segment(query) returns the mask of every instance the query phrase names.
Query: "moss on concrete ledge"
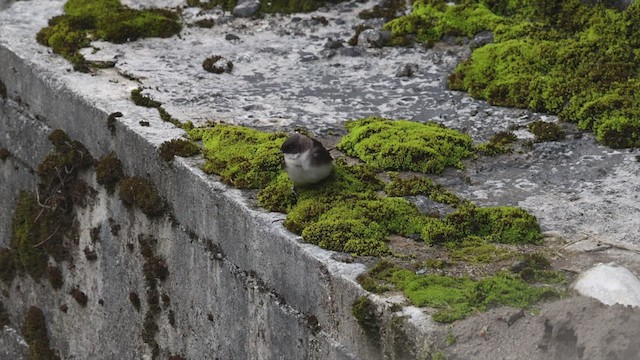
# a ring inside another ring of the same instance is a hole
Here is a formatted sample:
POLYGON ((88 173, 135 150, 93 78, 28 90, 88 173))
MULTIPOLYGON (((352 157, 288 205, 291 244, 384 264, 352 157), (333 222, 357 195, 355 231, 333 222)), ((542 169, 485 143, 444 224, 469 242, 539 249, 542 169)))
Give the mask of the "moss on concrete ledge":
POLYGON ((119 0, 68 0, 64 7, 66 13, 55 17, 49 20, 48 26, 40 30, 36 37, 37 41, 43 45, 51 47, 54 53, 60 54, 72 63, 76 71, 88 72, 90 65, 79 52, 80 49, 88 46, 91 40, 103 40, 118 43, 122 43, 145 37, 169 37, 178 33, 182 27, 178 20, 177 13, 161 9, 155 9, 135 10, 122 5, 119 0))
POLYGON ((433 317, 435 321, 447 323, 463 318, 475 312, 484 311, 492 307, 503 305, 524 308, 530 307, 538 302, 562 296, 563 292, 541 284, 533 285, 527 283, 517 275, 506 271, 499 272, 495 275, 475 280, 467 277, 449 276, 434 274, 419 274, 381 260, 370 272, 369 282, 381 282, 403 292, 413 305, 431 307, 437 309, 433 317))
POLYGON ((477 48, 468 60, 463 61, 449 78, 449 87, 454 90, 462 90, 477 98, 485 99, 492 105, 527 108, 559 115, 562 120, 577 123, 581 129, 594 131, 599 142, 614 148, 635 147, 640 146, 640 99, 636 95, 640 89, 640 28, 632 24, 640 23, 640 2, 635 1, 622 11, 607 7, 604 1, 591 6, 579 0, 557 2, 524 0, 514 1, 466 1, 453 4, 443 0, 414 2, 411 14, 393 20, 385 25, 397 43, 408 37, 415 37, 418 41, 431 45, 446 35, 471 37, 483 30, 493 31, 494 43, 477 48))
POLYGON ((25 320, 22 333, 29 347, 30 360, 58 360, 61 358, 50 347, 46 324, 46 320, 42 311, 38 307, 31 306, 26 313, 25 320))
POLYGON ((352 304, 352 313, 365 333, 371 340, 376 341, 380 339, 381 325, 377 308, 374 302, 366 296, 361 297, 352 304))
POLYGON ((262 188, 277 177, 281 170, 282 157, 279 149, 287 136, 283 133, 267 133, 239 126, 217 124, 212 127, 194 129, 189 132, 192 139, 203 141, 203 154, 206 161, 203 170, 208 173, 220 175, 222 181, 238 188, 262 188))
POLYGON ((403 170, 427 173, 442 173, 446 167, 451 166, 462 168, 462 160, 472 154, 472 141, 469 136, 435 123, 428 123, 424 124, 405 120, 393 120, 377 117, 372 117, 348 122, 345 125, 349 133, 340 142, 337 147, 349 155, 358 157, 369 165, 381 170, 403 170))
POLYGON ((193 142, 181 139, 175 139, 163 142, 160 147, 160 156, 163 160, 167 161, 171 161, 175 156, 188 157, 192 156, 200 152, 200 147, 193 142))
MULTIPOLYGON (((337 3, 345 0, 331 0, 327 1, 323 0, 260 0, 260 12, 265 13, 287 13, 285 14, 304 12, 308 12, 316 10, 326 4, 337 3)), ((210 0, 206 1, 194 0, 187 0, 187 4, 190 6, 200 7, 206 9, 212 9, 220 5, 224 10, 231 11, 237 5, 237 0, 210 0)))
POLYGON ((112 152, 104 156, 97 161, 95 168, 97 182, 105 187, 107 191, 112 193, 115 189, 119 181, 123 179, 124 175, 121 163, 114 152, 112 152))

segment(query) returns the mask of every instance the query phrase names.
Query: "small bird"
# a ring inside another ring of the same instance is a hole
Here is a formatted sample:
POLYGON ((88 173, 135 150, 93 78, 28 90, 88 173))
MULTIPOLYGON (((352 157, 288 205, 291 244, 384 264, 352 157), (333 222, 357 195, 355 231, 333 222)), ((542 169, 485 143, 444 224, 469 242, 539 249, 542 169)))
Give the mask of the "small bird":
POLYGON ((333 160, 328 150, 318 141, 298 133, 294 133, 288 137, 282 145, 281 150, 284 154, 284 167, 295 186, 313 184, 317 183, 328 177, 331 173, 333 165, 333 160))

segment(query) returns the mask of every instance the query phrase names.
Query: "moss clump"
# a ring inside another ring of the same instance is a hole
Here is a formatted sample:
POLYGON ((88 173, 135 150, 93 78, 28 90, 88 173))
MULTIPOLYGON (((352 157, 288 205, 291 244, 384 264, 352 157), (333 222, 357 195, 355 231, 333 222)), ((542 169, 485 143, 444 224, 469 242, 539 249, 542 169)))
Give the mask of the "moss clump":
POLYGON ((528 130, 535 135, 535 142, 558 141, 565 139, 565 133, 560 126, 554 123, 547 122, 543 121, 536 121, 528 124, 528 130))
POLYGON ((477 48, 469 59, 459 64, 449 79, 450 89, 467 91, 473 97, 485 99, 492 105, 527 108, 559 115, 561 119, 577 123, 580 128, 593 131, 601 143, 616 148, 640 146, 640 100, 636 95, 640 86, 640 54, 637 50, 640 44, 640 30, 635 25, 640 19, 640 3, 634 1, 623 11, 607 7, 607 2, 596 2, 595 6, 579 0, 558 2, 542 1, 465 1, 450 5, 444 0, 415 2, 411 14, 391 21, 384 26, 393 32, 393 38, 414 37, 430 46, 445 35, 460 36, 472 36, 483 30, 493 31, 494 43, 477 48))
POLYGON ((378 117, 372 117, 348 122, 345 125, 349 132, 338 144, 338 148, 349 155, 358 157, 368 164, 376 168, 384 170, 403 170, 427 173, 442 173, 446 167, 451 166, 462 168, 462 160, 472 154, 472 142, 469 136, 434 123, 423 124, 404 120, 391 120, 378 117))
MULTIPOLYGON (((177 119, 173 117, 162 107, 162 103, 156 101, 145 95, 142 95, 143 88, 140 87, 131 91, 131 99, 136 105, 151 108, 155 108, 158 110, 160 118, 164 121, 171 123, 177 127, 181 127, 186 126, 177 119)), ((148 127, 148 122, 144 122, 147 124, 148 127)), ((141 120, 141 124, 143 123, 141 120)))
POLYGON ((479 145, 476 148, 477 151, 487 156, 496 156, 502 154, 507 154, 513 151, 509 145, 517 141, 517 136, 513 133, 509 131, 502 131, 493 135, 487 143, 479 145))
POLYGON ((62 273, 59 267, 57 266, 49 266, 46 271, 46 274, 49 281, 52 287, 57 290, 58 289, 62 288, 64 281, 62 273))
POLYGON ((377 308, 374 302, 367 297, 363 296, 354 302, 352 306, 352 313, 367 336, 371 339, 375 341, 380 339, 381 326, 377 308))
POLYGON ((96 178, 97 182, 105 187, 111 194, 115 189, 118 182, 124 178, 124 174, 121 163, 114 152, 112 152, 99 159, 95 166, 96 178))
POLYGON ((1 147, 0 150, 0 159, 1 161, 5 161, 11 154, 7 148, 1 147))
POLYGON ((233 63, 219 55, 215 55, 209 57, 204 60, 202 65, 203 69, 209 72, 217 74, 221 74, 227 72, 231 72, 233 68, 233 63))
POLYGON ((238 126, 218 124, 210 128, 202 128, 191 130, 189 134, 193 140, 202 140, 205 163, 203 170, 208 173, 220 175, 222 181, 238 188, 262 188, 278 176, 281 171, 282 156, 279 149, 287 136, 283 133, 268 133, 238 126))
POLYGON ((145 37, 169 37, 178 33, 181 29, 177 14, 171 11, 158 9, 135 10, 122 5, 119 0, 68 0, 64 7, 66 14, 54 17, 49 20, 48 26, 39 31, 36 38, 39 43, 52 48, 53 52, 61 55, 71 62, 77 71, 89 72, 89 64, 80 53, 80 49, 89 46, 91 40, 103 40, 116 43, 122 43, 145 37))
POLYGON ((467 264, 491 264, 503 260, 516 258, 516 253, 508 249, 498 247, 488 242, 487 239, 475 236, 469 236, 459 242, 446 244, 449 251, 449 258, 454 262, 463 262, 467 264))
POLYGON ((28 310, 25 316, 25 320, 22 333, 29 347, 30 359, 35 360, 59 360, 60 358, 49 345, 49 337, 47 331, 45 318, 43 312, 38 307, 31 306, 28 310))
POLYGON ((116 128, 116 119, 123 116, 124 115, 120 112, 114 112, 109 115, 107 119, 107 126, 112 135, 115 134, 116 128))
POLYGON ((423 240, 430 244, 457 242, 470 236, 480 237, 489 242, 509 244, 538 244, 542 239, 540 227, 535 217, 522 209, 514 207, 479 207, 469 204, 458 208, 443 219, 431 219, 423 229, 422 234, 423 240))
POLYGON ((5 308, 4 309, 4 305, 0 300, 0 329, 1 329, 6 325, 10 325, 10 320, 5 308))
POLYGON ((172 140, 163 142, 160 147, 160 156, 163 160, 168 161, 172 160, 174 156, 189 157, 194 155, 200 152, 200 147, 193 142, 181 139, 174 139, 172 140))
POLYGON ((380 4, 376 4, 373 8, 361 11, 358 15, 359 18, 364 19, 368 19, 383 18, 387 22, 395 18, 401 14, 405 12, 406 5, 405 1, 399 0, 382 0, 380 4))
POLYGON ((86 306, 88 302, 88 298, 86 294, 77 288, 73 288, 69 293, 76 301, 77 303, 83 307, 87 307, 86 306))
POLYGON ((429 178, 416 176, 412 178, 406 179, 401 178, 398 174, 390 174, 392 180, 385 187, 385 192, 390 196, 408 196, 423 195, 434 201, 449 205, 453 207, 457 207, 467 202, 453 193, 442 186, 442 185, 435 183, 429 178))
POLYGON ((0 280, 9 286, 15 277, 17 272, 17 267, 14 259, 14 255, 10 249, 6 248, 0 248, 0 280))
POLYGON ((511 271, 519 275, 522 280, 528 283, 538 283, 563 284, 567 282, 567 279, 563 272, 553 270, 549 261, 543 255, 536 253, 532 254, 525 254, 520 261, 515 264, 512 268, 511 271))
POLYGON ((156 187, 149 180, 139 177, 126 177, 119 183, 119 197, 127 206, 134 206, 140 209, 142 212, 151 217, 161 215, 165 209, 164 201, 157 191, 156 187))
POLYGON ((378 280, 392 285, 399 290, 416 306, 426 306, 436 308, 437 312, 433 316, 435 321, 448 323, 465 317, 477 311, 485 311, 489 308, 502 305, 526 308, 540 301, 561 296, 561 292, 547 287, 533 286, 525 282, 518 276, 508 272, 502 272, 479 280, 475 280, 465 277, 457 277, 431 274, 419 275, 409 270, 394 266, 374 273, 373 277, 378 280))
POLYGON ((129 299, 134 308, 139 312, 141 307, 141 304, 140 299, 137 293, 138 292, 130 292, 129 295, 129 299))

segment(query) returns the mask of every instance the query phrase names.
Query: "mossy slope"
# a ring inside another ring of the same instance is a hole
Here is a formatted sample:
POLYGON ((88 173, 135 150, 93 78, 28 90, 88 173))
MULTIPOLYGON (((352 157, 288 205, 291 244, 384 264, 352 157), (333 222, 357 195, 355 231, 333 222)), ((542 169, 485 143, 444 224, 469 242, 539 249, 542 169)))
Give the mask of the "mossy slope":
POLYGON ((89 46, 90 39, 122 43, 145 37, 169 37, 178 33, 181 29, 177 14, 171 11, 158 9, 135 10, 122 5, 120 0, 68 0, 64 7, 65 14, 50 19, 47 27, 40 30, 36 38, 41 44, 52 48, 53 52, 61 55, 73 64, 75 70, 87 72, 89 67, 85 59, 79 52, 81 48, 89 46))
POLYGON ((459 65, 449 79, 450 89, 468 91, 471 96, 484 99, 494 105, 527 108, 559 115, 561 119, 577 123, 580 128, 593 131, 603 144, 616 148, 640 146, 640 99, 637 95, 640 88, 640 26, 640 2, 634 2, 624 11, 606 7, 602 1, 592 7, 578 0, 562 1, 503 0, 499 1, 468 1, 448 6, 445 0, 415 1, 412 14, 391 21, 386 26, 398 39, 412 34, 421 42, 432 44, 446 34, 457 36, 472 36, 482 30, 494 31, 494 43, 476 49, 470 58, 459 65))

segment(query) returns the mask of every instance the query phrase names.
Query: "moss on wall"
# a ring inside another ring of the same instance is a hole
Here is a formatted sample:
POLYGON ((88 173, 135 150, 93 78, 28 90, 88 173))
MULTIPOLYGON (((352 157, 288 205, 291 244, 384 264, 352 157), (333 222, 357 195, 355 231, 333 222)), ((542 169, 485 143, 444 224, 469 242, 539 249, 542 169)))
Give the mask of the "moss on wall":
POLYGON ((178 20, 177 13, 161 9, 153 9, 137 10, 123 6, 119 0, 68 0, 64 7, 65 14, 54 17, 49 20, 48 26, 39 31, 36 38, 39 43, 52 48, 53 52, 61 55, 71 62, 77 71, 88 72, 90 65, 80 53, 80 49, 89 46, 91 40, 103 40, 118 43, 122 43, 146 37, 169 37, 178 33, 182 27, 178 20))
POLYGON ((49 345, 49 338, 46 325, 46 320, 42 311, 38 307, 31 306, 26 313, 23 329, 23 335, 29 347, 30 360, 59 360, 60 358, 49 345))
POLYGON ((154 184, 150 181, 144 178, 138 177, 126 177, 119 183, 118 190, 118 195, 125 205, 138 207, 142 212, 151 217, 158 216, 164 212, 165 206, 164 200, 159 194, 154 184))

